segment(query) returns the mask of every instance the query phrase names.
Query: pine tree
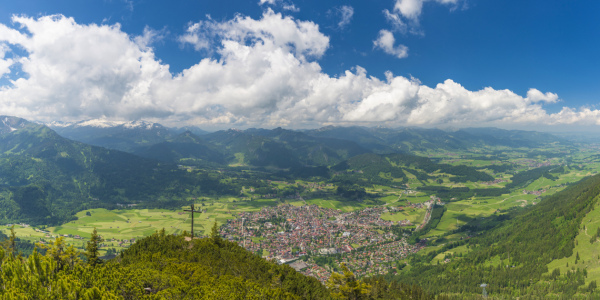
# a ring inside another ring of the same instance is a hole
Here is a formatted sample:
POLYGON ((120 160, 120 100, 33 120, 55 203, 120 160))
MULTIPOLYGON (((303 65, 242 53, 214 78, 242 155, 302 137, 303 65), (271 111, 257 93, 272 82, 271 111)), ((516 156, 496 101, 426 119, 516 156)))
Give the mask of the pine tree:
POLYGON ((221 237, 218 230, 218 226, 216 220, 215 221, 211 231, 211 238, 214 244, 219 245, 221 241, 221 237))
POLYGON ((351 271, 342 263, 341 266, 343 274, 333 272, 326 284, 329 289, 332 293, 332 297, 339 299, 368 299, 372 287, 362 281, 357 279, 351 271))
POLYGON ((592 280, 588 286, 588 292, 590 292, 590 293, 595 291, 597 287, 597 284, 595 280, 593 280, 593 282, 592 280))
POLYGON ((10 253, 15 254, 17 250, 16 247, 16 234, 14 230, 14 225, 12 225, 10 229, 10 235, 9 239, 4 242, 4 248, 6 248, 9 252, 10 253))
POLYGON ((97 231, 95 227, 94 229, 91 237, 91 241, 87 242, 86 250, 86 256, 88 260, 88 264, 93 267, 97 265, 102 263, 102 261, 99 257, 99 253, 98 252, 100 243, 104 241, 102 239, 97 233, 97 231))

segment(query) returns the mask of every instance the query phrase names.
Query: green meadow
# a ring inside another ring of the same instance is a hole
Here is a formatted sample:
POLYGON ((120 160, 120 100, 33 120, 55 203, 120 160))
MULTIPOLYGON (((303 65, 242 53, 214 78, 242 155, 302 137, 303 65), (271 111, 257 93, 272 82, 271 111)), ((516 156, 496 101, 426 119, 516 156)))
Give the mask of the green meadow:
POLYGON ((403 211, 391 213, 392 212, 385 213, 380 216, 383 220, 393 221, 396 222, 401 221, 407 219, 413 224, 420 224, 423 220, 425 215, 426 209, 417 209, 410 207, 405 207, 403 211))

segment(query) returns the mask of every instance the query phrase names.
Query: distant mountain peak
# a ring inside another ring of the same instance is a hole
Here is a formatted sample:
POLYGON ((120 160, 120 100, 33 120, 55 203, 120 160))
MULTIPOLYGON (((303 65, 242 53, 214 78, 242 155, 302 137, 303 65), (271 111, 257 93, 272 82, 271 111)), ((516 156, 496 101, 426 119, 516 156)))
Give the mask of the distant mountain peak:
POLYGON ((21 118, 10 116, 0 116, 0 122, 1 120, 0 129, 0 134, 10 133, 19 129, 22 128, 29 123, 27 120, 21 118))
POLYGON ((121 124, 126 128, 133 129, 138 128, 147 129, 149 130, 154 128, 163 127, 163 126, 157 123, 154 123, 141 120, 137 120, 139 121, 132 121, 121 124))

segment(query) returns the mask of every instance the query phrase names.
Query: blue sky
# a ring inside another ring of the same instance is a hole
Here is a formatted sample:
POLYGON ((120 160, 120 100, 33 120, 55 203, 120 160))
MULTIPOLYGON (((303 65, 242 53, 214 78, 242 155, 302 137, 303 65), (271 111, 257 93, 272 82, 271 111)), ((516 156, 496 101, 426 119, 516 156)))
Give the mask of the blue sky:
POLYGON ((409 126, 441 127, 490 126, 552 130, 595 128, 600 122, 598 103, 600 71, 600 22, 596 20, 600 9, 599 1, 513 1, 441 0, 313 1, 309 0, 203 1, 11 1, 0 6, 1 79, 0 112, 45 121, 76 121, 95 118, 115 120, 145 119, 173 125, 195 125, 208 128, 248 127, 316 127, 324 125, 409 126))

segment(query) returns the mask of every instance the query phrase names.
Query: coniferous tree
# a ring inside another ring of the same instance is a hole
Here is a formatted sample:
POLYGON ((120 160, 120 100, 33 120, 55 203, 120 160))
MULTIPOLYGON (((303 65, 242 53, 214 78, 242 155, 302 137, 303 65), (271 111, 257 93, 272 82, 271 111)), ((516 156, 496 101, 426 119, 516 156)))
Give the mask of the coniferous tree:
POLYGON ((88 264, 93 267, 94 267, 102 263, 102 261, 99 257, 99 247, 100 243, 104 240, 97 234, 97 231, 95 227, 94 229, 91 237, 91 241, 87 242, 86 251, 86 256, 88 260, 88 264))
POLYGON ((12 225, 10 229, 11 234, 10 235, 9 240, 7 240, 7 247, 6 247, 12 254, 16 253, 17 249, 16 248, 16 234, 14 230, 14 225, 12 225))
POLYGON ((219 233, 218 226, 216 220, 215 220, 214 224, 211 230, 211 238, 214 244, 219 245, 221 240, 221 237, 219 233))
POLYGON ((360 299, 368 299, 371 288, 371 286, 356 278, 352 272, 344 265, 346 264, 341 264, 343 274, 333 272, 331 276, 327 282, 327 286, 330 290, 332 292, 332 296, 337 299, 351 299, 355 300, 360 299))

